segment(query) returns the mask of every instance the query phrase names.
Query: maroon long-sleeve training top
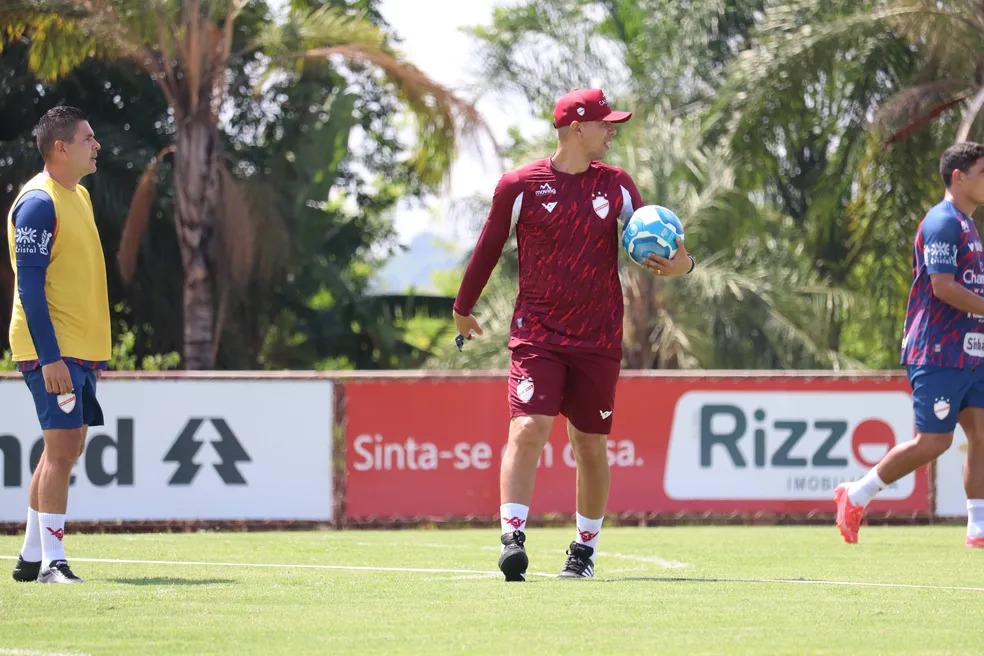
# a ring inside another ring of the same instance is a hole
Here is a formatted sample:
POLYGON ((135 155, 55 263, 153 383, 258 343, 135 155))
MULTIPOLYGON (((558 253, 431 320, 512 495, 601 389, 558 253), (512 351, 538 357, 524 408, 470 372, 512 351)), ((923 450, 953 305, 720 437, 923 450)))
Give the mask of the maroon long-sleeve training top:
POLYGON ((510 332, 509 348, 522 344, 540 344, 555 347, 621 353, 623 299, 618 275, 619 227, 643 202, 631 177, 623 169, 593 161, 586 172, 571 175, 555 170, 547 157, 505 174, 495 189, 491 209, 457 294, 453 309, 461 315, 470 315, 500 257, 506 240, 512 231, 516 231, 519 262, 519 289, 510 332))

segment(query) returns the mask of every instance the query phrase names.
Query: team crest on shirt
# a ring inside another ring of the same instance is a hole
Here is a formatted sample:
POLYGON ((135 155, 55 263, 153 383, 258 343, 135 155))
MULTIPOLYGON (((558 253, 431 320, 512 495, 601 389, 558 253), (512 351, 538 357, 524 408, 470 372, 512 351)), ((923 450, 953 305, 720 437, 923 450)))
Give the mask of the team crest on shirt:
POLYGON ((605 219, 608 215, 610 206, 607 198, 604 194, 598 193, 592 198, 592 204, 595 212, 601 219, 605 219))
POLYGON ((935 414, 938 419, 943 420, 949 415, 951 408, 949 399, 945 398, 937 398, 934 403, 933 409, 935 414))
POLYGON ((71 413, 76 404, 76 395, 73 393, 66 393, 64 394, 59 394, 56 398, 59 409, 66 414, 71 413))
POLYGON ((516 387, 516 394, 520 401, 526 403, 532 398, 534 391, 534 384, 532 379, 524 377, 518 380, 516 387))

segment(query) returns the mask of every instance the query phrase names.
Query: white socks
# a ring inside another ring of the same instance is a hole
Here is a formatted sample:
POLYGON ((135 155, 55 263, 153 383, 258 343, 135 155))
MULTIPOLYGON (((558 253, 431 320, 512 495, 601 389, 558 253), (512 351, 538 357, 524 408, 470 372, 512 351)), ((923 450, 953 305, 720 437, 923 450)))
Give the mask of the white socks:
MULTIPOLYGON (((513 503, 508 503, 500 505, 500 526, 502 534, 509 534, 517 530, 525 531, 529 511, 529 507, 521 504, 513 503)), ((583 516, 578 513, 576 519, 577 536, 575 542, 591 547, 593 550, 597 550, 598 538, 605 518, 591 519, 583 516)))
POLYGON ((867 474, 859 480, 850 484, 848 488, 848 496, 852 504, 864 507, 882 490, 887 486, 879 477, 874 466, 867 474))
POLYGON ((66 560, 63 544, 65 518, 66 514, 39 513, 40 532, 43 567, 48 567, 52 561, 66 560))
POLYGON ((984 499, 967 499, 968 516, 967 533, 967 537, 977 538, 984 537, 984 499))
POLYGON ((33 562, 37 562, 42 560, 42 549, 39 518, 39 514, 34 508, 29 508, 26 527, 24 542, 20 555, 24 561, 33 562))
POLYGON ((511 533, 516 530, 525 531, 526 523, 529 511, 529 507, 525 505, 514 503, 507 503, 500 506, 500 525, 502 534, 511 533))
POLYGON ((598 537, 603 523, 604 517, 597 519, 590 519, 579 514, 576 514, 576 525, 578 534, 575 542, 586 545, 594 550, 597 550, 598 537))

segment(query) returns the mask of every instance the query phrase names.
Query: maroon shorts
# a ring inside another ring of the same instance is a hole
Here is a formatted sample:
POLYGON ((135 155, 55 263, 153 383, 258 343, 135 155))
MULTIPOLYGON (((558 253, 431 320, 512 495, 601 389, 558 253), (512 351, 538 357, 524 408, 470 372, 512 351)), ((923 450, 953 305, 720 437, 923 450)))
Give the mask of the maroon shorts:
POLYGON ((509 378, 509 402, 511 417, 533 415, 555 416, 559 413, 564 415, 574 427, 583 432, 608 435, 611 429, 616 387, 622 362, 615 356, 589 352, 567 351, 555 351, 533 345, 523 344, 514 347, 512 351, 509 378))

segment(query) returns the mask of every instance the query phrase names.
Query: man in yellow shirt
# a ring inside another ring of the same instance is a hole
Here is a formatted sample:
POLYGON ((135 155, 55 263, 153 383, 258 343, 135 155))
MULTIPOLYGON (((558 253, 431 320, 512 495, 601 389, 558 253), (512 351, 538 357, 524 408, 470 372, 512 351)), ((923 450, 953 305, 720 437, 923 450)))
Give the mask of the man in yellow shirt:
POLYGON ((88 425, 103 425, 103 414, 96 397, 97 372, 105 367, 111 353, 110 324, 105 262, 88 192, 80 183, 81 178, 95 171, 99 145, 86 118, 77 108, 58 106, 45 113, 36 127, 37 145, 45 162, 44 170, 22 187, 9 214, 7 229, 10 256, 15 275, 14 301, 9 334, 13 356, 32 394, 43 433, 44 449, 30 484, 28 519, 24 544, 13 573, 14 580, 50 583, 77 583, 82 581, 68 566, 63 544, 71 470, 83 451, 88 425))

